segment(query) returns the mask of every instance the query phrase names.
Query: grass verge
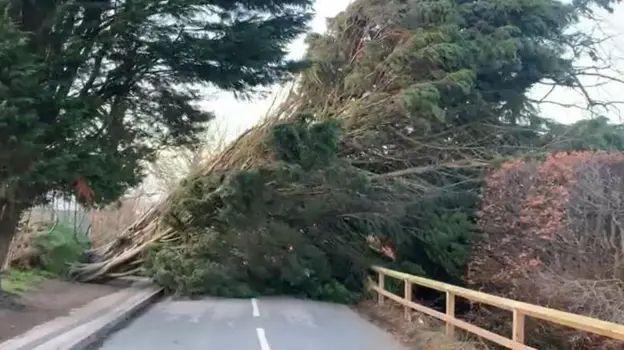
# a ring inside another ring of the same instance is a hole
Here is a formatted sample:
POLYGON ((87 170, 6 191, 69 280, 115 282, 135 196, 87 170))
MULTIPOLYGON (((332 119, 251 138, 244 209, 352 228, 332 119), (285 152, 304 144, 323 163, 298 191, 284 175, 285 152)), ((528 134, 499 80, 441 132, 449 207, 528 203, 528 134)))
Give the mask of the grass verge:
POLYGON ((16 295, 20 295, 28 291, 36 289, 39 284, 49 278, 54 277, 52 273, 45 271, 35 269, 31 270, 10 269, 4 273, 1 283, 2 283, 2 291, 16 295))
POLYGON ((485 344, 465 338, 452 339, 445 335, 442 323, 427 316, 414 311, 412 314, 412 322, 406 321, 404 317, 404 310, 401 306, 388 302, 381 306, 371 300, 367 300, 356 306, 356 310, 366 318, 381 328, 386 330, 392 334, 404 344, 408 349, 421 350, 484 350, 489 349, 485 344))

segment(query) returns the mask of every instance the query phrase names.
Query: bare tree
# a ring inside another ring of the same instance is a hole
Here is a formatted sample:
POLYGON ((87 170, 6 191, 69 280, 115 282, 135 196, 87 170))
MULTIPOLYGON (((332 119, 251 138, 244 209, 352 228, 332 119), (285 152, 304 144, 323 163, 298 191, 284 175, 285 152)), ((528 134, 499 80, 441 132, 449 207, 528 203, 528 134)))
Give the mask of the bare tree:
POLYGON ((550 79, 544 79, 533 89, 532 98, 528 100, 538 108, 557 106, 559 110, 574 110, 583 117, 592 117, 609 115, 621 118, 624 105, 624 99, 619 98, 617 92, 624 91, 624 59, 622 55, 620 38, 624 33, 616 32, 610 24, 608 11, 604 9, 589 8, 585 11, 583 20, 571 31, 561 36, 563 46, 567 51, 567 58, 573 62, 573 66, 566 81, 558 81, 550 79))

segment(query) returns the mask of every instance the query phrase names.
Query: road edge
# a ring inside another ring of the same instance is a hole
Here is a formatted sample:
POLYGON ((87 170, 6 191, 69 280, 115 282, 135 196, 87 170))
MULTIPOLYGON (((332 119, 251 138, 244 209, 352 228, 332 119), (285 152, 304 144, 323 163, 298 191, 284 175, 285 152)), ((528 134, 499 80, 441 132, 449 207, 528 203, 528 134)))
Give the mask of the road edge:
MULTIPOLYGON (((125 289, 124 301, 115 301, 103 312, 102 308, 93 308, 90 313, 74 319, 68 328, 68 322, 60 317, 38 326, 40 330, 50 324, 52 329, 55 322, 65 323, 62 329, 48 333, 32 334, 26 333, 0 343, 0 350, 85 350, 92 349, 105 337, 157 300, 163 294, 163 289, 152 284, 147 281, 140 281, 125 289)), ((84 307, 88 308, 89 304, 84 307)))
MULTIPOLYGON (((103 316, 105 318, 104 322, 100 323, 89 331, 81 337, 79 333, 77 339, 70 340, 74 344, 66 344, 70 347, 63 347, 62 349, 73 350, 91 350, 97 348, 103 339, 118 329, 132 319, 159 298, 163 292, 163 288, 152 288, 149 292, 129 305, 125 306, 124 309, 117 312, 114 311, 103 316)), ((69 332, 65 335, 72 337, 77 332, 69 332)), ((61 349, 57 347, 43 348, 40 350, 57 349, 61 349)))

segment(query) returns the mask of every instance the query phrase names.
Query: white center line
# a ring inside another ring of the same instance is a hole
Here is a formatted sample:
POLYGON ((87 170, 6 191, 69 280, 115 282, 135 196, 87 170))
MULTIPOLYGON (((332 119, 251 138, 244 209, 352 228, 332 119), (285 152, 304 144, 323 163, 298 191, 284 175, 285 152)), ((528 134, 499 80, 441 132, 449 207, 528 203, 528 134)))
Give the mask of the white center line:
POLYGON ((261 350, 271 350, 266 337, 265 330, 262 328, 258 328, 256 329, 258 338, 260 344, 261 350))
POLYGON ((253 298, 251 299, 252 309, 253 317, 260 317, 260 314, 257 302, 257 299, 253 298))

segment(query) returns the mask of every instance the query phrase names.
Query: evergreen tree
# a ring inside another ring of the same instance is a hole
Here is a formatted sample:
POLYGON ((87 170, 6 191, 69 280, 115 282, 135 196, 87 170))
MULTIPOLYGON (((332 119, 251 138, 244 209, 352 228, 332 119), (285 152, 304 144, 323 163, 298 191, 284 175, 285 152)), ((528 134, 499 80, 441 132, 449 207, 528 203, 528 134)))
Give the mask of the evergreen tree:
POLYGON ((299 65, 284 60, 287 43, 305 30, 312 0, 177 0, 163 1, 141 0, 41 0, 0 0, 0 267, 3 262, 21 212, 32 205, 45 201, 52 191, 66 196, 77 192, 83 202, 106 203, 138 183, 142 175, 142 162, 150 159, 158 148, 191 143, 212 114, 199 109, 195 103, 201 96, 202 88, 215 87, 245 95, 258 86, 279 82, 299 65))
POLYGON ((611 123, 609 119, 605 117, 599 117, 585 120, 582 120, 570 125, 553 124, 549 127, 550 133, 546 135, 546 141, 551 150, 599 150, 620 151, 624 150, 624 124, 611 123))
MULTIPOLYGON (((433 171, 450 163, 480 166, 490 160, 542 145, 542 134, 549 132, 549 121, 539 112, 539 104, 528 95, 532 87, 542 81, 583 91, 575 61, 580 57, 601 61, 596 54, 595 37, 574 28, 582 16, 600 7, 610 10, 615 1, 497 0, 487 1, 459 0, 361 0, 353 3, 348 10, 331 19, 327 35, 314 35, 309 38, 308 59, 313 63, 302 79, 299 112, 326 118, 344 119, 349 130, 344 152, 361 167, 376 173, 393 173, 399 170, 429 166, 433 171)), ((439 175, 432 185, 438 186, 439 175)), ((457 181, 455 176, 444 181, 457 181)))
POLYGON ((543 150, 545 136, 553 131, 551 123, 538 113, 535 103, 526 95, 535 84, 545 81, 580 89, 574 59, 570 54, 570 43, 588 43, 573 47, 581 55, 592 53, 592 37, 572 28, 595 5, 608 7, 614 1, 493 0, 357 0, 330 22, 327 34, 314 34, 308 39, 310 68, 304 72, 298 87, 274 119, 249 132, 212 161, 200 176, 190 178, 168 202, 145 217, 141 227, 130 228, 114 247, 105 247, 96 252, 102 260, 75 270, 78 277, 87 280, 130 270, 146 256, 129 241, 162 240, 159 252, 152 254, 151 271, 159 284, 181 292, 244 295, 259 293, 293 293, 322 298, 334 296, 337 289, 352 295, 361 291, 369 262, 392 264, 403 270, 455 282, 462 278, 475 228, 475 212, 484 168, 502 157, 521 154, 529 150, 543 150), (336 120, 343 126, 340 141, 315 131, 336 120), (308 116, 304 125, 291 124, 301 115, 308 116), (160 217, 166 218, 164 225, 151 225, 160 217), (332 293, 323 293, 327 285, 332 293))

